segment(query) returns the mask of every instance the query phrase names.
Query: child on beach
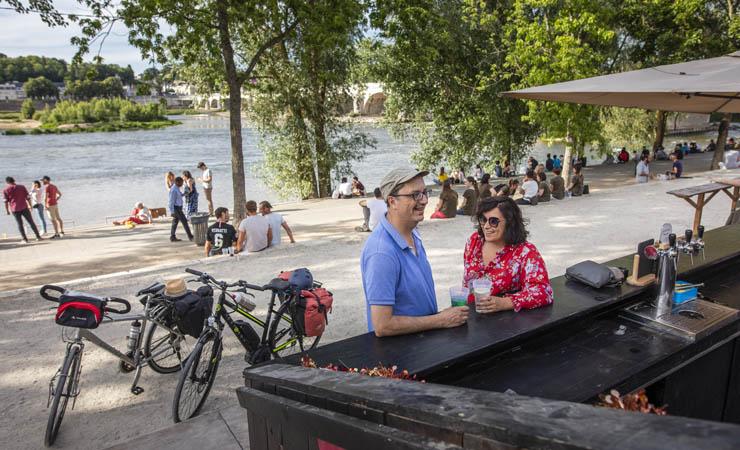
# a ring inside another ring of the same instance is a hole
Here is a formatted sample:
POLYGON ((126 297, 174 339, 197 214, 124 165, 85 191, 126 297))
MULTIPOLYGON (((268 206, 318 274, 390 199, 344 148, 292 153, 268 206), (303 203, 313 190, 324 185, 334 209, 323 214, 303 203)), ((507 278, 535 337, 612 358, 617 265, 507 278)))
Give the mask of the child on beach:
POLYGON ((131 216, 121 221, 114 221, 112 225, 124 225, 128 223, 137 224, 148 224, 152 223, 152 216, 150 210, 141 202, 137 202, 134 206, 131 216))

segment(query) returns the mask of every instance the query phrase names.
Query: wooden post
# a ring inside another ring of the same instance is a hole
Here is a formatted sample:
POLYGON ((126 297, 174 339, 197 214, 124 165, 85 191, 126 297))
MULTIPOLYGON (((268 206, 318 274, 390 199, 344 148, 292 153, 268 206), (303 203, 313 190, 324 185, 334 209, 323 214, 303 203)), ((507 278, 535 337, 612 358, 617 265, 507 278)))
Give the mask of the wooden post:
POLYGON ((696 236, 698 232, 698 227, 701 223, 702 211, 703 210, 705 193, 700 193, 698 197, 696 205, 696 209, 694 222, 693 231, 694 236, 696 236))

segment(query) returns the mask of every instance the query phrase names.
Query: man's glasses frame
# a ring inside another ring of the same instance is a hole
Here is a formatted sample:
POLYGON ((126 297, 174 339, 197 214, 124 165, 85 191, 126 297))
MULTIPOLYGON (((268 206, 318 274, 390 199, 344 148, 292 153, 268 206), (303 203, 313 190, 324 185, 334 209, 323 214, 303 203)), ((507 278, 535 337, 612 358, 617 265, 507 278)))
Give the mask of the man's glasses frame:
POLYGON ((498 227, 501 221, 502 220, 497 217, 491 217, 487 218, 484 216, 480 216, 478 219, 479 224, 483 227, 487 222, 489 226, 490 226, 494 228, 498 227))
POLYGON ((432 191, 430 190, 425 190, 421 191, 417 191, 407 194, 392 194, 389 196, 398 197, 407 197, 411 198, 416 201, 421 201, 424 196, 429 197, 432 191))

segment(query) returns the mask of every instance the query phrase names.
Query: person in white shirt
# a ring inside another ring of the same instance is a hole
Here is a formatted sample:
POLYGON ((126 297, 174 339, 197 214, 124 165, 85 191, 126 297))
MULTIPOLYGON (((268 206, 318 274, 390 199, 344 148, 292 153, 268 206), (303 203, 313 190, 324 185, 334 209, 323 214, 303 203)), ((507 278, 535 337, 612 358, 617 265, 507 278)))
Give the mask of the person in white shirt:
POLYGON ((259 205, 259 212, 262 216, 267 218, 272 235, 271 248, 280 245, 281 239, 281 232, 280 227, 284 228, 289 238, 291 243, 295 243, 295 240, 292 231, 282 215, 271 211, 272 205, 267 201, 262 201, 259 205))
POLYGON ((41 182, 37 180, 32 182, 32 187, 30 191, 31 197, 32 208, 36 210, 39 220, 42 226, 43 231, 42 235, 47 233, 47 227, 44 214, 44 204, 43 199, 44 191, 41 187, 41 182))
POLYGON ((534 170, 530 169, 526 171, 525 179, 519 191, 524 196, 516 200, 516 203, 520 205, 537 205, 537 195, 539 191, 539 183, 535 179, 535 175, 534 170))
POLYGON ((387 205, 382 196, 380 188, 375 188, 374 193, 375 199, 363 200, 359 202, 360 205, 363 209, 364 222, 363 226, 355 227, 355 231, 362 232, 368 232, 373 231, 387 211, 387 205))
POLYGON ((337 189, 334 192, 332 196, 333 198, 350 199, 352 198, 352 183, 348 181, 346 177, 341 177, 341 183, 337 189))
POLYGON ((637 183, 646 183, 655 177, 649 171, 649 163, 652 159, 649 154, 643 154, 640 161, 637 165, 636 170, 636 179, 637 183))
POLYGON ((724 152, 724 163, 726 169, 734 169, 738 167, 738 160, 740 156, 740 152, 731 149, 724 152))
POLYGON ((259 252, 270 246, 272 241, 272 232, 267 218, 257 215, 257 203, 250 199, 246 204, 246 209, 248 217, 241 222, 238 228, 238 236, 237 245, 234 254, 239 253, 245 250, 248 252, 259 252))
POLYGON ((214 210, 212 198, 212 178, 211 171, 204 162, 199 162, 197 168, 202 169, 202 175, 197 178, 198 180, 202 182, 203 190, 204 190, 209 210, 209 215, 212 216, 214 215, 214 210))

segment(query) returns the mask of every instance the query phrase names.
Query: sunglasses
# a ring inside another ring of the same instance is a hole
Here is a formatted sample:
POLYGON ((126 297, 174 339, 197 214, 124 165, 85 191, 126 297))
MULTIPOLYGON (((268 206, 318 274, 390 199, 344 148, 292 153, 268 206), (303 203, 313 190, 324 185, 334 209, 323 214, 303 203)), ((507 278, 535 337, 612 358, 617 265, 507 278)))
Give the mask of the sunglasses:
POLYGON ((483 216, 478 217, 479 224, 484 227, 487 222, 490 227, 497 228, 499 224, 501 221, 501 219, 494 217, 487 218, 483 216))
POLYGON ((421 201, 424 196, 428 198, 431 193, 431 190, 423 190, 425 191, 420 191, 414 192, 407 194, 393 194, 390 196, 397 197, 409 197, 416 201, 421 201))

